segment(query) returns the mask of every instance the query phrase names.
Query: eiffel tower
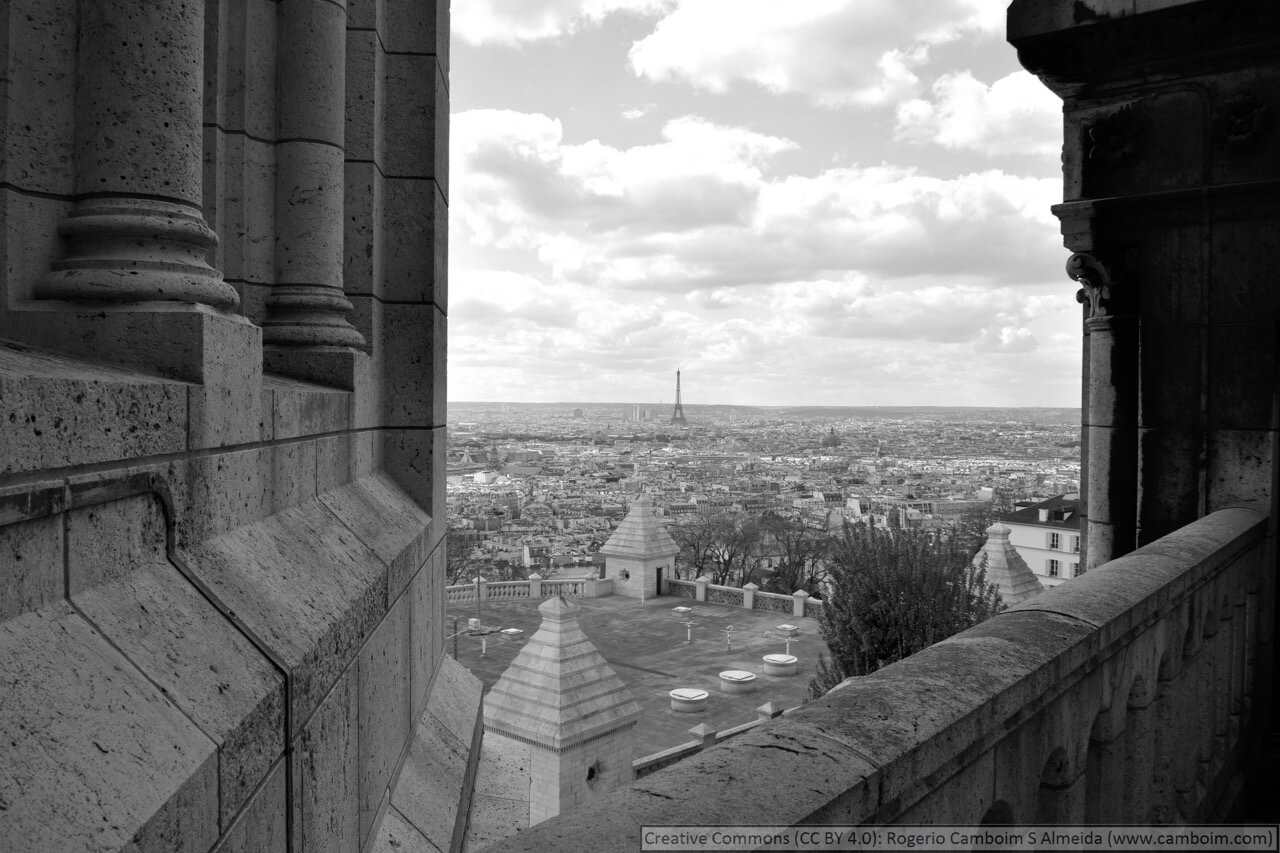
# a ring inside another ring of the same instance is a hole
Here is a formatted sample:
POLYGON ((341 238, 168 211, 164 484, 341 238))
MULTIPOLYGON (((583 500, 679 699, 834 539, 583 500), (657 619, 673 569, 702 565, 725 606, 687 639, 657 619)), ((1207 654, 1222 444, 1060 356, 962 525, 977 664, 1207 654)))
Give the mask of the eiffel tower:
POLYGON ((678 368, 677 373, 677 383, 674 410, 670 423, 673 425, 687 426, 688 423, 684 414, 681 400, 680 377, 680 371, 678 368))

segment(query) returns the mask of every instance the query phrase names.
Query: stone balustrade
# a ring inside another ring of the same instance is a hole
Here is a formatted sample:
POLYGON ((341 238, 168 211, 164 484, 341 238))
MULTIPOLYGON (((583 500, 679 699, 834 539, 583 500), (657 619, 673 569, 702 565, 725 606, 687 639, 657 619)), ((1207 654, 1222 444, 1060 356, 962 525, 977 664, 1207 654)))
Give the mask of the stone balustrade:
POLYGON ((1255 682, 1265 686, 1271 664, 1274 548, 1263 515, 1244 508, 1217 512, 870 676, 853 679, 783 719, 763 723, 725 744, 699 752, 587 807, 540 824, 492 848, 496 851, 568 849, 638 849, 641 825, 953 824, 1008 823, 1092 824, 1205 822, 1223 817, 1238 789, 1242 756, 1256 745, 1255 682))
POLYGON ((492 582, 482 579, 478 582, 449 586, 445 588, 447 604, 475 603, 478 595, 480 601, 532 598, 539 599, 560 595, 571 597, 594 598, 612 594, 612 581, 593 578, 563 578, 543 579, 535 573, 529 579, 512 581, 492 582))

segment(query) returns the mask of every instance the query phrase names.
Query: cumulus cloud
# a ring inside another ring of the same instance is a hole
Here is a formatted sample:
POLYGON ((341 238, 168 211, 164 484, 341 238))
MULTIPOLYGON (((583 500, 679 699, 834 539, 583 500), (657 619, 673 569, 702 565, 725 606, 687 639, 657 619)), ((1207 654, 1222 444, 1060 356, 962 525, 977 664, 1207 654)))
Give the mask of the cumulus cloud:
POLYGON ((932 84, 932 99, 912 99, 899 104, 896 111, 895 138, 915 143, 930 142, 952 149, 968 149, 992 155, 1025 154, 1048 156, 1056 154, 1061 144, 1061 101, 1029 73, 1020 71, 1001 78, 989 86, 976 79, 967 70, 943 75, 932 84))
POLYGON ((636 75, 652 80, 678 80, 711 92, 723 92, 734 82, 752 83, 775 93, 799 93, 822 105, 891 103, 915 93, 919 85, 918 71, 929 59, 930 49, 972 33, 994 34, 1002 28, 1005 0, 809 0, 782 8, 773 0, 737 0, 731 7, 720 0, 680 0, 657 24, 653 32, 633 45, 629 58, 636 75))
POLYGON ((617 12, 656 14, 670 7, 672 0, 467 0, 452 7, 452 34, 470 44, 497 44, 510 46, 571 34, 584 27, 597 24, 610 14, 617 12))
POLYGON ((726 286, 838 277, 851 270, 887 279, 918 276, 971 277, 1008 284, 1055 276, 1062 260, 1057 228, 1048 208, 1060 192, 1058 180, 1014 176, 995 169, 945 179, 894 166, 828 168, 812 175, 774 175, 772 158, 794 146, 789 140, 686 116, 666 124, 661 142, 622 149, 595 142, 565 144, 559 122, 545 116, 480 110, 455 117, 454 169, 459 187, 451 217, 458 233, 477 246, 533 251, 554 277, 591 284, 683 293, 726 286))

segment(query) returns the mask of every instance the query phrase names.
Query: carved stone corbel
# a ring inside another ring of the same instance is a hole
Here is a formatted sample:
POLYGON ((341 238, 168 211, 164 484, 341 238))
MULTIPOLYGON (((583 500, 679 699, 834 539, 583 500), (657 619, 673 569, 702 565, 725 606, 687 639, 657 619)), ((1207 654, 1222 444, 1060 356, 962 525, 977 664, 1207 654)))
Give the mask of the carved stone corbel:
POLYGON ((1086 253, 1075 253, 1066 261, 1066 274, 1082 286, 1076 295, 1077 301, 1088 306, 1089 319, 1110 316, 1113 282, 1110 273, 1104 265, 1091 255, 1086 253))

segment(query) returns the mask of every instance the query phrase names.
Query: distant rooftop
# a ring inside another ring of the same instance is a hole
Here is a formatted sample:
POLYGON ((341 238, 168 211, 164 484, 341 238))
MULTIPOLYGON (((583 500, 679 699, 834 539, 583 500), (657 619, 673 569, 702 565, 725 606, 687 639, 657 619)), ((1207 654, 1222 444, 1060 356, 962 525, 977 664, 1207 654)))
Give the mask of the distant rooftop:
POLYGON ((1080 530, 1081 501, 1077 495, 1068 494, 1054 497, 1008 514, 1000 515, 999 520, 1005 524, 1029 525, 1049 528, 1080 530))

